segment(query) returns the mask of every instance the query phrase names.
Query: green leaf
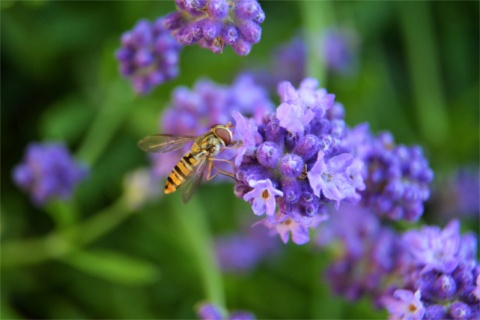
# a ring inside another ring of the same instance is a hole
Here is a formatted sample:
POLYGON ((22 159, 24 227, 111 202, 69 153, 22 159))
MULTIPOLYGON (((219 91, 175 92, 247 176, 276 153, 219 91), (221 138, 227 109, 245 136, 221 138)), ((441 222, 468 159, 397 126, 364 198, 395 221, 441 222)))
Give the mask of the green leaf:
POLYGON ((136 258, 112 251, 106 250, 100 250, 96 250, 82 251, 78 251, 72 254, 62 258, 64 262, 84 272, 111 282, 128 285, 142 285, 155 282, 159 277, 159 271, 156 266, 142 259, 136 258))
POLYGON ((70 143, 78 141, 92 120, 93 116, 92 110, 86 107, 84 101, 79 97, 75 95, 70 95, 58 101, 47 110, 45 111, 40 120, 40 132, 43 139, 48 140, 58 140, 70 143))

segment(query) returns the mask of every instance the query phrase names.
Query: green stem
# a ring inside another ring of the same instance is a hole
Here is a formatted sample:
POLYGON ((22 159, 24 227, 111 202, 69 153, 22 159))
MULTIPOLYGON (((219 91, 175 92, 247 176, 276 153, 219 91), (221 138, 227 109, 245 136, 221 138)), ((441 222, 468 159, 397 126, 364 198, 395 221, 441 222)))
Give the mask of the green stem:
POLYGON ((113 229, 126 219, 132 212, 126 204, 123 197, 108 208, 99 213, 95 214, 92 218, 78 225, 65 229, 59 231, 55 231, 44 237, 40 238, 14 241, 14 240, 2 243, 0 248, 2 253, 1 267, 10 267, 37 264, 53 258, 60 257, 71 252, 77 248, 88 244, 99 238, 113 229))
POLYGON ((215 259, 213 248, 213 243, 207 226, 205 220, 205 215, 201 204, 194 196, 187 205, 183 205, 177 197, 170 202, 173 209, 173 213, 178 220, 183 232, 185 238, 188 242, 188 247, 191 248, 191 252, 194 257, 198 269, 201 276, 208 301, 215 304, 225 310, 225 303, 221 273, 215 259))
POLYGON ((129 88, 125 88, 125 84, 122 78, 122 82, 115 82, 110 86, 109 91, 98 112, 77 153, 77 157, 86 162, 91 168, 107 146, 122 123, 127 117, 129 113, 133 108, 131 105, 134 97, 129 88))
POLYGON ((430 143, 438 147, 442 146, 448 134, 448 120, 446 104, 440 79, 441 75, 439 69, 438 57, 435 42, 435 36, 433 28, 433 24, 430 7, 432 5, 426 1, 420 1, 418 2, 399 2, 398 5, 405 41, 407 57, 411 76, 418 120, 423 137, 430 143))
POLYGON ((305 38, 307 46, 307 60, 305 74, 310 77, 316 78, 322 87, 326 87, 327 75, 327 71, 324 60, 322 57, 323 47, 322 40, 322 36, 325 30, 332 25, 333 19, 333 9, 330 1, 299 1, 299 3, 303 19, 303 23, 305 32, 305 38))

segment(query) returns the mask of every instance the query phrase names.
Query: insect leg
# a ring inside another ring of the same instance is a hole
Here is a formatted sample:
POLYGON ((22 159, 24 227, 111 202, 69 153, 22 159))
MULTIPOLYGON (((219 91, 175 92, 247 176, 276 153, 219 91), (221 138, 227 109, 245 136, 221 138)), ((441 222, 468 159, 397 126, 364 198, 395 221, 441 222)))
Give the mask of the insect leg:
POLYGON ((214 166, 212 160, 224 162, 227 162, 233 164, 232 162, 224 159, 211 159, 208 164, 207 173, 207 178, 205 179, 209 180, 213 179, 219 173, 229 177, 235 180, 237 180, 236 179, 233 173, 220 169, 214 166), (216 172, 212 174, 212 168, 215 168, 216 172))

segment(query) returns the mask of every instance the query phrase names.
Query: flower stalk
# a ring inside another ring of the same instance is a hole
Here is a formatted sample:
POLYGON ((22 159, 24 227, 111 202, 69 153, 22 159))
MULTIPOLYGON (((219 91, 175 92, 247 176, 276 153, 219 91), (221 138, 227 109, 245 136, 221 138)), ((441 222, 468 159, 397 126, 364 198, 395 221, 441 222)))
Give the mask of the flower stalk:
POLYGON ((206 298, 206 300, 221 308, 225 308, 222 280, 220 270, 215 258, 213 242, 205 221, 205 214, 202 204, 194 196, 187 205, 183 205, 178 198, 170 201, 172 212, 177 219, 182 232, 187 240, 187 245, 190 249, 200 276, 203 282, 206 298))

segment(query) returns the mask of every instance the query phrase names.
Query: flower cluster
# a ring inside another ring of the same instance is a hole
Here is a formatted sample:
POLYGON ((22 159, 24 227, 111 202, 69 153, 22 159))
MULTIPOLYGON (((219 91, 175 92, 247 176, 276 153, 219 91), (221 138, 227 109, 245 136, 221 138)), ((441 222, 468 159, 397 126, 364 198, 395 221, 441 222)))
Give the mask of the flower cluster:
POLYGON ((140 20, 131 31, 128 31, 123 34, 121 40, 122 47, 116 51, 116 57, 120 64, 120 73, 131 80, 134 90, 139 94, 147 94, 156 86, 177 76, 179 71, 178 64, 181 47, 169 31, 164 28, 163 24, 164 18, 159 18, 152 23, 146 20, 140 20))
POLYGON ((236 0, 232 1, 224 0, 175 0, 178 11, 172 13, 167 16, 164 22, 164 26, 171 31, 179 43, 183 45, 191 45, 197 43, 202 47, 206 48, 215 53, 221 53, 225 45, 230 45, 237 54, 242 55, 247 55, 250 51, 252 45, 259 42, 261 37, 261 29, 260 24, 265 20, 265 15, 257 0, 236 0))
POLYGON ((275 114, 267 115, 259 122, 254 119, 246 119, 238 113, 233 114, 236 121, 236 136, 242 139, 243 143, 235 158, 237 183, 235 187, 235 195, 251 203, 255 215, 267 215, 264 224, 280 235, 283 241, 288 242, 290 232, 294 243, 303 244, 309 241, 308 229, 316 227, 319 223, 327 218, 325 208, 327 203, 334 201, 338 207, 342 199, 357 202, 361 199, 357 191, 363 190, 364 186, 361 175, 362 163, 351 151, 344 147, 343 140, 346 136, 347 128, 343 119, 343 108, 334 102, 334 96, 323 89, 319 89, 316 79, 306 78, 297 90, 288 82, 279 83, 278 91, 281 99, 281 103, 275 114))
MULTIPOLYGON (((250 115, 257 119, 261 118, 264 113, 273 110, 273 103, 269 100, 267 92, 261 87, 255 84, 252 77, 246 73, 237 77, 231 86, 224 86, 205 79, 197 81, 192 90, 185 87, 179 87, 173 92, 170 105, 161 116, 161 131, 169 134, 199 136, 209 130, 212 125, 225 124, 233 120, 231 114, 233 110, 237 110, 245 114, 250 115)), ((187 150, 188 146, 186 148, 164 155, 153 155, 154 171, 157 176, 162 177, 168 174, 176 163, 187 150)), ((223 151, 221 156, 227 156, 223 151)))
POLYGON ((410 221, 416 221, 423 214, 424 208, 423 203, 429 198, 430 192, 429 186, 433 179, 433 172, 429 166, 428 161, 424 156, 421 147, 417 146, 408 147, 403 145, 395 145, 393 137, 390 133, 383 133, 373 137, 366 124, 355 127, 349 134, 351 138, 348 143, 355 149, 357 154, 363 161, 365 165, 363 176, 366 187, 361 193, 362 203, 365 207, 371 208, 380 216, 386 216, 393 220, 404 219, 410 221))
POLYGON ((394 292, 393 297, 387 295, 383 300, 384 305, 388 308, 391 314, 398 317, 409 315, 411 311, 415 309, 416 319, 444 319, 448 318, 457 319, 478 319, 480 315, 480 266, 476 260, 477 246, 477 238, 471 233, 461 236, 460 231, 460 223, 456 220, 452 220, 442 231, 439 227, 425 226, 420 230, 409 230, 403 236, 403 240, 406 250, 412 259, 412 269, 406 277, 407 283, 405 287, 394 292), (414 296, 413 302, 400 296, 414 296), (408 306, 399 311, 398 305, 408 306), (416 306, 411 307, 412 303, 416 306))
POLYGON ((68 199, 71 195, 75 187, 82 179, 86 177, 87 169, 75 161, 67 149, 63 144, 55 143, 33 143, 28 146, 22 163, 16 166, 13 171, 13 179, 17 186, 29 193, 34 203, 38 205, 43 205, 48 201, 54 198, 59 198, 68 199))
POLYGON ((480 314, 480 267, 475 258, 477 247, 477 238, 472 234, 460 235, 458 220, 453 220, 442 231, 439 227, 425 226, 420 230, 411 230, 401 234, 386 226, 381 225, 377 216, 369 210, 357 207, 346 207, 342 205, 342 209, 323 225, 319 233, 318 243, 323 246, 328 245, 335 249, 335 261, 327 270, 326 277, 334 292, 354 301, 365 295, 373 298, 377 307, 387 308, 391 319, 476 319, 480 314))
POLYGON ((201 303, 196 307, 198 317, 202 320, 255 320, 256 318, 252 313, 245 311, 238 311, 232 312, 226 315, 227 312, 223 310, 215 304, 209 303, 201 303))
POLYGON ((403 247, 400 236, 390 228, 381 225, 378 217, 369 210, 358 206, 342 205, 339 211, 332 215, 331 219, 322 225, 318 233, 317 243, 323 247, 329 247, 333 248, 334 261, 327 269, 325 279, 329 282, 333 292, 344 297, 349 300, 354 301, 365 295, 372 297, 378 306, 380 297, 386 292, 404 285, 405 280, 400 276, 408 267, 410 260, 403 247))

